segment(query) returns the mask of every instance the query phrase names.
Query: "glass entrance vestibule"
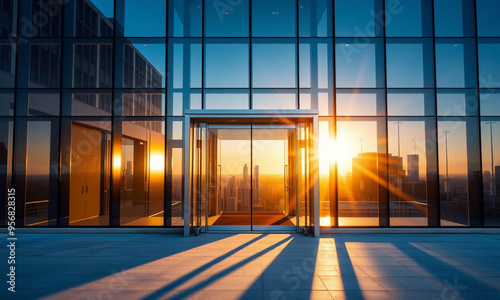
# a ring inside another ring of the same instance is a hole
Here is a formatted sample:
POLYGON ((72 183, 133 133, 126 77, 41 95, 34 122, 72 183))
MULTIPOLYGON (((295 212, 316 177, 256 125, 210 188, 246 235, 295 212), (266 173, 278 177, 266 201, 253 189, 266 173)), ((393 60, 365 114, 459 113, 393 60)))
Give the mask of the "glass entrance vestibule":
POLYGON ((269 117, 213 116, 193 115, 186 130, 189 135, 189 158, 185 160, 190 162, 188 175, 189 197, 185 203, 185 235, 202 232, 241 231, 296 231, 315 235, 315 227, 319 227, 316 217, 317 180, 314 153, 314 132, 315 116, 275 116, 269 117))

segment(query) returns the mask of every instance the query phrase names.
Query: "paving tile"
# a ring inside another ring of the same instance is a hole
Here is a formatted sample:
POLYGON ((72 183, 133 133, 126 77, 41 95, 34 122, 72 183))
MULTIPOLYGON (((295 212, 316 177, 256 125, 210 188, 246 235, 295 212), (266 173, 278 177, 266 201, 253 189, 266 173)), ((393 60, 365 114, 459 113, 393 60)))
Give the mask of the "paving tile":
MULTIPOLYGON (((318 239, 296 234, 207 234, 186 238, 179 235, 147 234, 23 234, 19 242, 16 298, 23 299, 41 298, 48 299, 140 299, 377 299, 497 299, 500 294, 500 237, 495 235, 445 234, 330 234, 318 239)), ((7 268, 6 260, 0 260, 0 268, 7 268)))

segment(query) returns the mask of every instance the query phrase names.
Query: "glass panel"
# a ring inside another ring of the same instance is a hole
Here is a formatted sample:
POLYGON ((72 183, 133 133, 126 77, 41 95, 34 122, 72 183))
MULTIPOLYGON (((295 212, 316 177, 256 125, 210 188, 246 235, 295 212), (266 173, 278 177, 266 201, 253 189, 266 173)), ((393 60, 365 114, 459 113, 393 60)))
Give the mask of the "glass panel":
POLYGON ((496 12, 500 11, 500 2, 496 1, 486 0, 476 0, 477 8, 477 28, 478 36, 485 37, 496 37, 500 36, 500 20, 496 12))
POLYGON ((296 196, 293 190, 293 178, 296 168, 295 164, 296 158, 293 154, 295 146, 295 129, 276 129, 261 129, 253 127, 252 136, 252 161, 253 165, 252 182, 252 189, 253 223, 254 229, 263 229, 267 226, 275 225, 284 226, 296 226, 296 196))
POLYGON ((466 226, 469 224, 468 217, 468 176, 467 143, 466 121, 453 120, 455 121, 438 121, 438 135, 439 165, 440 189, 440 204, 441 226, 466 226))
POLYGON ((211 37, 249 37, 249 0, 239 0, 237 1, 229 1, 225 2, 221 1, 205 2, 205 35, 211 37))
POLYGON ((168 95, 168 107, 167 111, 168 115, 183 115, 184 111, 179 113, 176 109, 174 113, 174 106, 178 107, 182 106, 183 109, 201 109, 202 67, 202 47, 201 40, 189 39, 170 39, 168 49, 168 72, 169 76, 167 77, 168 85, 167 91, 168 95), (196 103, 196 106, 191 105, 196 103))
POLYGON ((298 204, 299 226, 303 229, 309 232, 313 224, 312 217, 313 215, 311 211, 312 208, 311 203, 310 168, 310 163, 309 159, 310 155, 309 147, 310 143, 310 125, 305 123, 300 123, 296 125, 297 130, 296 137, 298 139, 297 144, 298 146, 295 151, 295 155, 297 156, 297 161, 295 174, 297 174, 297 182, 293 185, 298 187, 296 190, 298 194, 296 197, 298 204))
POLYGON ((478 44, 479 76, 480 83, 480 87, 491 88, 496 88, 500 87, 500 44, 500 39, 479 39, 478 44))
POLYGON ((336 112, 338 116, 368 116, 385 115, 385 108, 384 90, 337 90, 337 108, 336 112))
POLYGON ((65 49, 71 49, 72 56, 71 61, 72 65, 70 78, 64 78, 65 83, 64 87, 83 88, 111 88, 112 84, 112 77, 113 71, 112 67, 113 59, 113 47, 111 43, 95 43, 90 41, 86 43, 78 43, 70 44, 71 48, 66 47, 65 49))
POLYGON ((263 37, 275 36, 282 37, 291 37, 296 36, 296 1, 284 0, 276 0, 272 1, 262 0, 252 0, 252 36, 263 37))
POLYGON ((71 103, 68 115, 79 116, 107 116, 111 115, 112 107, 112 96, 111 92, 105 93, 84 92, 78 93, 71 93, 67 92, 65 100, 66 99, 63 103, 63 105, 71 103))
POLYGON ((62 0, 46 0, 42 1, 36 0, 24 0, 20 2, 20 19, 23 21, 19 29, 19 35, 25 37, 57 37, 61 36, 62 4, 62 0))
POLYGON ((430 116, 435 114, 434 90, 425 90, 415 89, 403 90, 398 89, 394 90, 389 90, 387 96, 388 116, 422 116, 426 115, 430 116))
MULTIPOLYGON (((165 113, 165 97, 163 93, 125 93, 121 94, 122 108, 121 106, 123 116, 163 116, 165 113)), ((115 111, 119 110, 119 106, 115 103, 115 111)), ((119 98, 120 93, 117 93, 119 98)))
POLYGON ((205 109, 249 109, 249 97, 248 90, 211 90, 205 92, 205 109))
MULTIPOLYGON (((0 118, 0 194, 4 195, 8 194, 8 189, 13 187, 12 183, 13 157, 13 120, 6 118, 0 118)), ((5 216, 0 216, 0 220, 4 220, 4 218, 8 216, 7 212, 5 216)), ((6 206, 5 200, 2 200, 1 206, 2 205, 6 206)), ((7 222, 0 225, 5 226, 7 222)), ((6 199, 6 196, 5 196, 1 199, 6 199)))
POLYGON ((28 96, 28 116, 55 116, 59 115, 60 109, 60 94, 39 94, 29 93, 28 96))
POLYGON ((293 88, 297 87, 297 72, 296 43, 291 43, 269 44, 254 43, 252 47, 252 84, 254 88, 293 88))
POLYGON ((117 8, 116 7, 117 36, 136 37, 159 37, 166 36, 166 20, 165 16, 166 12, 166 1, 162 0, 149 0, 146 6, 143 0, 124 0, 116 2, 117 8))
POLYGON ((388 123, 388 175, 390 207, 390 222, 391 226, 428 226, 427 214, 428 206, 426 192, 426 172, 427 168, 426 163, 426 127, 424 121, 392 121, 398 119, 390 119, 388 123))
POLYGON ((123 226, 163 226, 164 222, 164 188, 165 154, 165 126, 163 121, 127 121, 122 123, 122 153, 121 170, 122 178, 120 194, 120 224, 123 226))
MULTIPOLYGON (((33 88, 60 88, 61 70, 61 44, 30 44, 29 77, 29 83, 28 87, 33 88)), ((26 87, 26 83, 22 81, 19 85, 22 87, 26 87)))
MULTIPOLYGON (((333 60, 332 45, 330 41, 322 39, 300 39, 300 77, 300 86, 303 93, 308 92, 307 96, 311 105, 319 110, 319 115, 333 115, 333 60)), ((302 104, 301 109, 305 108, 302 104)))
POLYGON ((109 208, 111 157, 111 122, 107 121, 73 121, 71 124, 71 140, 66 142, 68 144, 70 153, 69 157, 65 157, 63 164, 69 167, 69 226, 105 226, 109 225, 109 208))
POLYGON ((17 19, 18 1, 14 0, 5 0, 0 2, 0 36, 3 37, 15 36, 17 29, 17 19))
POLYGON ((459 88, 473 87, 477 86, 476 61, 475 49, 476 45, 474 39, 437 39, 436 44, 436 73, 437 87, 452 88, 454 87, 459 88))
POLYGON ((356 1, 355 6, 351 0, 338 0, 333 3, 335 3, 335 35, 345 37, 368 37, 379 36, 383 34, 383 13, 381 0, 366 0, 356 1))
POLYGON ((6 92, 1 92, 0 95, 0 116, 13 116, 14 114, 14 93, 9 92, 5 93, 6 92))
MULTIPOLYGON (((6 43, 2 43, 0 39, 0 57, 2 58, 0 61, 0 88, 14 88, 15 84, 15 79, 16 57, 16 48, 14 44, 6 43)), ((2 5, 0 4, 0 10, 2 5)))
POLYGON ((113 37, 114 4, 114 0, 77 0, 73 1, 65 1, 65 14, 64 18, 65 22, 65 36, 74 37, 113 37))
POLYGON ((379 226, 379 185, 382 181, 379 177, 379 168, 383 161, 382 159, 385 155, 378 146, 378 139, 384 141, 383 137, 378 137, 378 122, 374 120, 351 119, 353 121, 341 120, 337 121, 337 134, 336 145, 334 155, 337 163, 338 175, 338 206, 339 226, 379 226))
POLYGON ((208 132, 208 180, 209 184, 208 193, 208 225, 240 225, 247 226, 250 230, 251 220, 251 180, 252 176, 251 153, 251 130, 248 126, 239 128, 210 128, 208 132))
POLYGON ((184 226, 183 205, 183 178, 184 174, 183 163, 184 157, 183 148, 172 148, 171 160, 170 164, 172 177, 172 195, 171 193, 172 201, 171 207, 172 211, 171 224, 173 226, 184 226))
POLYGON ((45 226, 56 225, 56 216, 49 212, 50 209, 57 200, 58 182, 56 174, 53 174, 53 167, 58 165, 57 159, 54 159, 54 154, 60 150, 54 144, 52 133, 54 133, 53 122, 49 121, 27 121, 26 178, 25 219, 25 226, 45 226))
POLYGON ((181 121, 172 121, 170 127, 172 128, 171 133, 171 139, 174 140, 182 140, 183 138, 183 122, 181 121))
POLYGON ((346 39, 336 40, 336 83, 338 88, 371 88, 384 86, 384 59, 383 44, 381 39, 373 39, 368 43, 356 43, 356 39, 346 39))
POLYGON ((482 119, 481 124, 482 155, 483 181, 483 196, 484 206, 485 226, 500 226, 500 194, 499 196, 500 188, 500 119, 496 118, 494 119, 482 119))
POLYGON ((386 47, 387 55, 387 86, 394 88, 414 88, 433 87, 434 83, 432 49, 432 40, 428 39, 416 40, 400 39, 402 40, 390 39, 386 47))
MULTIPOLYGON (((202 0, 192 0, 188 1, 182 0, 168 0, 168 6, 169 33, 168 35, 172 37, 200 37, 202 34, 202 0)), ((213 2, 215 6, 219 2, 213 2)), ((221 10, 223 14, 225 10, 222 8, 221 10)), ((206 9, 209 9, 208 4, 206 9)))
POLYGON ((117 46, 119 54, 124 56, 122 58, 116 57, 117 63, 118 65, 122 61, 123 72, 116 71, 118 77, 122 73, 122 83, 124 88, 161 88, 165 86, 165 79, 166 75, 165 70, 165 44, 147 43, 138 43, 124 43, 123 46, 117 46))
POLYGON ((478 104, 477 101, 476 90, 467 90, 441 89, 437 89, 437 108, 438 116, 474 116, 478 114, 477 108, 478 104))
POLYGON ((273 93, 272 90, 262 91, 254 90, 252 96, 252 109, 297 109, 297 95, 295 91, 291 90, 281 91, 277 91, 273 93))
POLYGON ((205 50, 205 88, 249 88, 249 47, 248 43, 235 44, 222 44, 207 42, 205 50))
POLYGON ((432 36, 432 23, 425 20, 432 19, 432 0, 401 0, 397 1, 389 0, 385 0, 386 4, 386 35, 394 37, 411 37, 432 36))
POLYGON ((475 11, 474 1, 466 0, 434 0, 434 8, 435 30, 436 36, 455 36, 453 37, 471 36, 475 36, 474 19, 474 9, 475 11))
POLYGON ((202 219, 206 221, 204 214, 206 211, 206 206, 207 202, 205 202, 207 177, 206 169, 207 149, 207 137, 206 124, 192 124, 190 130, 191 141, 190 160, 191 165, 190 172, 190 213, 189 217, 190 235, 202 226, 206 226, 206 222, 202 223, 202 219))
POLYGON ((332 2, 327 0, 299 0, 299 36, 304 37, 332 37, 332 2))
POLYGON ((337 216, 333 214, 335 205, 334 201, 335 185, 335 175, 333 171, 335 166, 334 150, 333 125, 333 120, 327 119, 320 119, 319 124, 319 182, 320 226, 324 226, 326 227, 335 225, 337 216))
POLYGON ((491 90, 481 90, 480 99, 481 116, 500 116, 500 90, 495 90, 489 89, 491 90))

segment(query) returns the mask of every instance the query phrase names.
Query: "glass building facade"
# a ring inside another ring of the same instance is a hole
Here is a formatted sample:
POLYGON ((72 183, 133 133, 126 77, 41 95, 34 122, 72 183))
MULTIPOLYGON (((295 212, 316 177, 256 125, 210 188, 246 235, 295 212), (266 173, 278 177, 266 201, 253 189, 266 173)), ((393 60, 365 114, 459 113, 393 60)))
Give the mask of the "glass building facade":
POLYGON ((190 227, 198 214, 198 223, 215 225, 223 210, 233 215, 248 208, 254 227, 271 211, 281 211, 291 220, 271 224, 300 224, 303 218, 316 218, 313 226, 330 227, 500 227, 500 1, 494 0, 172 0, 120 0, 2 0, 0 10, 0 223, 7 224, 7 189, 16 188, 16 226, 43 227, 155 227, 190 227), (236 159, 234 177, 224 171, 224 158, 232 155, 221 150, 205 163, 196 159, 198 148, 215 149, 224 143, 228 148, 251 147, 236 159), (267 148, 275 142, 284 160, 271 174, 281 173, 279 192, 264 184, 266 167, 277 148, 267 148), (282 119, 268 138, 259 119, 273 120, 278 116, 282 119), (313 117, 311 129, 296 117, 303 113, 313 117), (264 194, 277 195, 281 200, 266 202, 264 194), (208 180, 206 194, 198 191, 202 180, 208 180), (210 194, 218 194, 222 204, 212 204, 210 194), (311 143, 310 151, 299 145, 306 139, 311 143), (231 114, 230 118, 217 121, 217 115, 231 114), (211 135, 219 142, 210 143, 211 135), (196 202, 197 196, 207 200, 196 202))

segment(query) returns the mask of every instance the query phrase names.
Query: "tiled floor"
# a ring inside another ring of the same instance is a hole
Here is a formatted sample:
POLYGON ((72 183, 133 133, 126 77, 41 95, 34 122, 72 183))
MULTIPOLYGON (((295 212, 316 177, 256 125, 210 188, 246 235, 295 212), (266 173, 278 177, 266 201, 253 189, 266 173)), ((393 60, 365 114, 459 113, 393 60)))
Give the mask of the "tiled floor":
MULTIPOLYGON (((188 238, 172 234, 19 234, 16 252, 16 299, 48 298, 55 299, 291 299, 500 299, 500 235, 474 234, 346 234, 324 235, 319 239, 296 234, 206 234, 188 238)), ((7 271, 6 235, 3 235, 0 263, 2 274, 7 271)), ((11 298, 4 279, 0 299, 11 298)))

